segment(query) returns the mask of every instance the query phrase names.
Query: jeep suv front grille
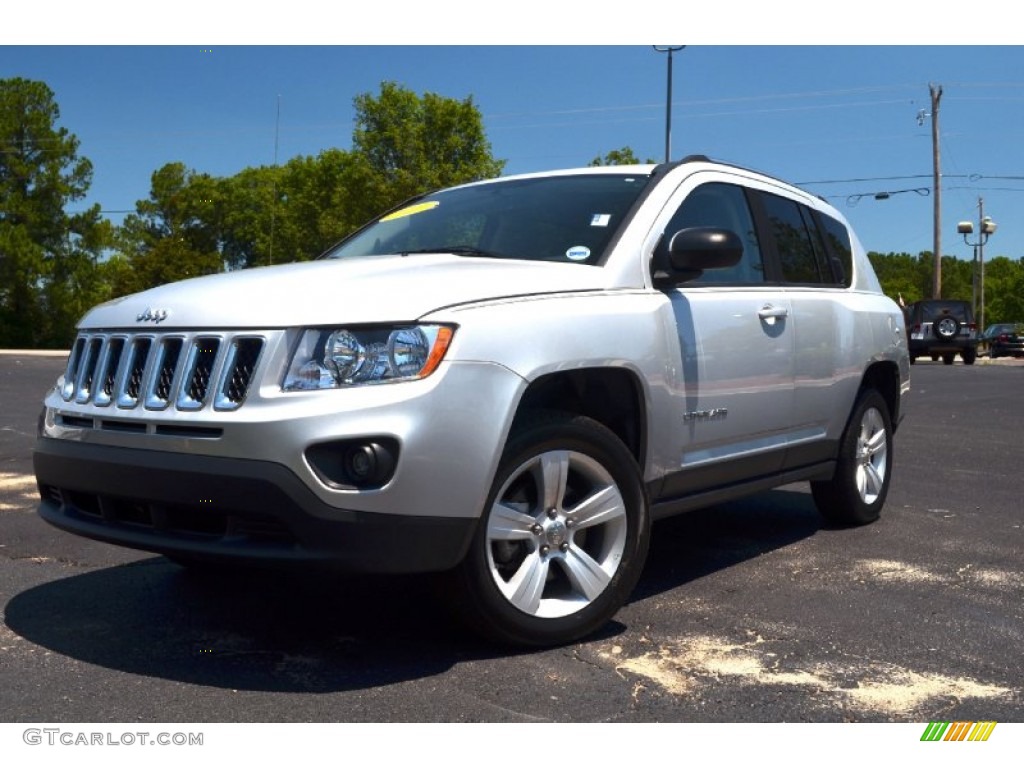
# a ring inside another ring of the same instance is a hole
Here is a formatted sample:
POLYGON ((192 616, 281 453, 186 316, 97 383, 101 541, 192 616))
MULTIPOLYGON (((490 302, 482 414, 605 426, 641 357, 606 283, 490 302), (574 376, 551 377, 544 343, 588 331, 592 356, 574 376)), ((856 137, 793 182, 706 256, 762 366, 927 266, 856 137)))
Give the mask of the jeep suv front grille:
POLYGON ((265 342, 263 336, 199 333, 142 334, 127 332, 82 332, 77 338, 69 358, 61 394, 66 402, 129 410, 142 406, 147 411, 161 411, 172 407, 180 411, 198 411, 210 404, 217 411, 231 411, 240 407, 248 394, 265 342))

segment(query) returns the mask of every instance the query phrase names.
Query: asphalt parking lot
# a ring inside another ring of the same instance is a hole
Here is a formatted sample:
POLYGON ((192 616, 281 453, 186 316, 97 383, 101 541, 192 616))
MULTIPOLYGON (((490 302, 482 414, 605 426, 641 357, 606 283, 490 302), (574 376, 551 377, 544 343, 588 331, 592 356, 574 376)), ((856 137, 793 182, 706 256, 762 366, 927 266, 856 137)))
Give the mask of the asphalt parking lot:
POLYGON ((919 361, 912 369, 911 405, 896 438, 895 476, 881 522, 864 528, 828 529, 818 519, 806 485, 796 485, 656 524, 648 566, 632 600, 600 636, 563 648, 532 653, 483 644, 448 618, 442 586, 427 578, 354 578, 248 573, 193 577, 164 558, 83 540, 50 528, 36 516, 30 454, 41 396, 64 366, 61 358, 0 354, 0 722, 364 722, 373 721, 776 722, 926 722, 934 720, 1024 721, 1024 676, 1018 663, 1024 640, 1024 515, 1020 508, 1023 360, 980 361, 973 367, 919 361))

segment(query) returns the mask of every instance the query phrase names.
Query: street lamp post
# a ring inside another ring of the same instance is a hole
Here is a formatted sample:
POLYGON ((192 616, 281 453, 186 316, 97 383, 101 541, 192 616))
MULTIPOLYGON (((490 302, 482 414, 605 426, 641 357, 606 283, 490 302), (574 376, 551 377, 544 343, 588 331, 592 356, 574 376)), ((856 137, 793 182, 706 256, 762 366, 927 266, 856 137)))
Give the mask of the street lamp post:
POLYGON ((990 217, 984 216, 983 207, 983 200, 980 196, 978 200, 979 218, 978 222, 979 238, 976 242, 971 242, 967 237, 974 232, 973 222, 967 221, 959 222, 957 229, 958 233, 962 235, 966 244, 974 249, 980 272, 979 282, 980 286, 980 310, 978 314, 978 326, 983 333, 985 326, 984 257, 984 247, 990 235, 995 233, 997 225, 990 217))
POLYGON ((684 49, 686 45, 672 46, 660 46, 654 45, 654 50, 660 53, 667 53, 667 86, 666 109, 665 148, 665 163, 670 162, 671 156, 671 120, 672 88, 672 61, 674 52, 684 49))

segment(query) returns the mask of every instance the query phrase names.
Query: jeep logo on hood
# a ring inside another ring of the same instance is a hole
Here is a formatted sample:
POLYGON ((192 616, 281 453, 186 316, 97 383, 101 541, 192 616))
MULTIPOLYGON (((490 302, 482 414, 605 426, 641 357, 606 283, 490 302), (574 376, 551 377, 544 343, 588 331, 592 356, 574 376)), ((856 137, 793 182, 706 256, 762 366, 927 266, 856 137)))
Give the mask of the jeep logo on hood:
POLYGON ((152 309, 147 307, 144 311, 138 314, 136 318, 136 322, 152 322, 158 324, 167 318, 169 314, 169 311, 165 309, 152 309))

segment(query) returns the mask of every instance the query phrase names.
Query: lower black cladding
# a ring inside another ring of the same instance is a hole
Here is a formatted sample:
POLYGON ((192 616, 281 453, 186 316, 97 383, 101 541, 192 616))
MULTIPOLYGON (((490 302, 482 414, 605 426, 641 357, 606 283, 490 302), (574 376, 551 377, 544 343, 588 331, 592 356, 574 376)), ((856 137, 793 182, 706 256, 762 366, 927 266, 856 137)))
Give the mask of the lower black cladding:
POLYGON ((322 502, 288 467, 270 462, 129 449, 39 438, 33 457, 41 498, 39 512, 43 519, 59 528, 86 537, 136 549, 201 559, 270 564, 314 564, 343 570, 370 573, 422 573, 447 570, 458 564, 466 553, 477 521, 473 519, 380 514, 334 508, 322 502))

